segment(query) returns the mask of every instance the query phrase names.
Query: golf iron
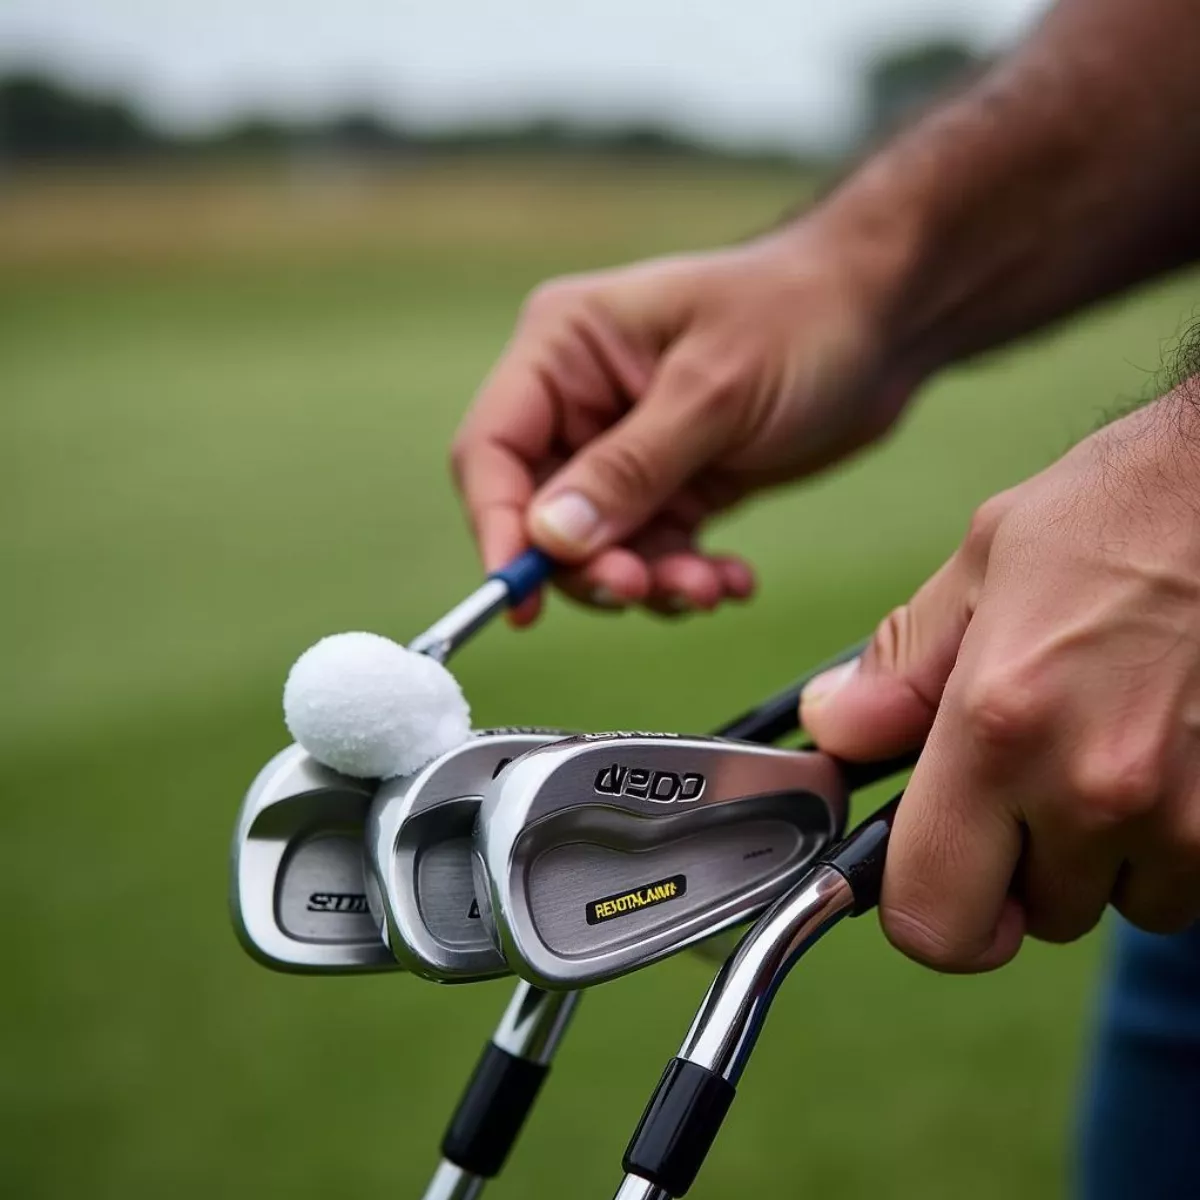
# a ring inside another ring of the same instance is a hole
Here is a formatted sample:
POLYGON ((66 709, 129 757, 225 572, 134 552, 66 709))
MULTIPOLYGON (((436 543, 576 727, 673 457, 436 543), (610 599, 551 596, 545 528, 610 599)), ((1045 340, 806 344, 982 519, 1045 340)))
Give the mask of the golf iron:
POLYGON ((847 838, 824 853, 790 892, 778 900, 745 935, 714 981, 677 1055, 668 1066, 643 1115, 622 1161, 626 1175, 615 1200, 667 1200, 685 1195, 699 1171, 735 1095, 736 1086, 752 1052, 776 992, 797 961, 845 915, 860 915, 878 905, 889 838, 901 797, 897 796, 856 828, 847 838))

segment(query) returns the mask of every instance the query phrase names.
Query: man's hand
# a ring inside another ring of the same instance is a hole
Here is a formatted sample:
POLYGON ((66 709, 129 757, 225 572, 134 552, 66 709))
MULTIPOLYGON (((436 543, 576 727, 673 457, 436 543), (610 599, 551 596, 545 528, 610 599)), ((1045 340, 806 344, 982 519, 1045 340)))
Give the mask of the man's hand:
MULTIPOLYGON (((753 491, 810 473, 880 436, 897 416, 913 382, 880 373, 879 307, 872 278, 885 258, 877 244, 853 261, 845 239, 825 238, 814 220, 756 243, 715 254, 665 260, 548 283, 529 298, 511 343, 460 428, 452 453, 455 471, 487 569, 496 567, 532 542, 574 567, 561 583, 576 599, 610 608, 640 603, 665 614, 716 607, 725 598, 746 598, 755 587, 751 570, 741 559, 702 552, 695 539, 705 520, 753 491)), ((536 616, 536 600, 515 614, 520 624, 536 616)))
POLYGON ((1052 941, 1076 939, 1094 926, 1109 902, 1146 931, 1173 932, 1200 918, 1200 413, 1189 394, 1193 384, 1091 436, 1048 470, 981 507, 961 548, 908 604, 885 619, 860 664, 827 674, 810 686, 802 705, 803 722, 823 749, 852 759, 883 757, 928 741, 902 804, 890 847, 881 914, 888 937, 910 956, 943 970, 976 971, 997 967, 1015 956, 1025 934, 1052 941))
MULTIPOLYGON (((1193 199, 1200 184, 1200 110, 1194 102, 1200 51, 1195 0, 1060 0, 1023 47, 871 157, 812 213, 779 234, 724 253, 663 261, 553 282, 534 292, 507 350, 459 431, 453 455, 456 473, 486 566, 492 569, 533 542, 574 567, 559 582, 578 599, 608 607, 642 603, 661 612, 713 607, 726 597, 747 597, 754 581, 745 562, 699 551, 695 538, 705 519, 756 489, 799 478, 872 441, 894 421, 913 385, 943 365, 1006 340, 1200 253, 1193 199)), ((536 599, 514 614, 518 624, 534 618, 536 599)))

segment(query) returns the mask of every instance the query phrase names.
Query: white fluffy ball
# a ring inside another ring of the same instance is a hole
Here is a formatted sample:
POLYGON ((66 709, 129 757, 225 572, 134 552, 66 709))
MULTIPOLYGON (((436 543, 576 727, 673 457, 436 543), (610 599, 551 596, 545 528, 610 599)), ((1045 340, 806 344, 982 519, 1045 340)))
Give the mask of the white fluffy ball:
POLYGON ((352 632, 325 637, 300 656, 290 671, 284 689, 284 714, 288 729, 297 742, 318 761, 344 774, 365 778, 385 778, 412 773, 470 737, 469 707, 456 680, 442 664, 381 636, 364 632, 352 632))

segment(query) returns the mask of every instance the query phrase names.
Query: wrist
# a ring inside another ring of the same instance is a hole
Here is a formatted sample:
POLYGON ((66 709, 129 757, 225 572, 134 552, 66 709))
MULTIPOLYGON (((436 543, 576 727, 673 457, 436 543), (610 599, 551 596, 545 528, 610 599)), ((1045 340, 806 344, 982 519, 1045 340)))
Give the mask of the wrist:
POLYGON ((851 316, 861 343, 859 349, 867 375, 882 380, 905 379, 910 389, 947 362, 928 338, 917 338, 912 315, 926 242, 919 207, 913 198, 895 194, 873 164, 810 211, 764 238, 760 247, 771 256, 775 272, 794 273, 801 295, 808 295, 813 277, 819 279, 828 304, 851 316))
MULTIPOLYGON (((1183 381, 1167 393, 1102 427, 1075 450, 1090 458, 1109 478, 1135 484, 1143 496, 1159 496, 1186 517, 1175 531, 1188 530, 1189 541, 1195 525, 1194 516, 1200 508, 1200 374, 1183 381)), ((1164 527, 1163 538, 1171 537, 1164 527)))
POLYGON ((947 362, 931 339, 919 335, 913 318, 917 300, 917 281, 922 277, 927 245, 920 197, 892 185, 890 166, 883 155, 866 165, 827 198, 793 231, 795 236, 817 244, 838 270, 875 332, 879 359, 886 371, 923 379, 947 362))
POLYGON ((1126 420, 1137 422, 1140 431, 1148 435, 1146 453, 1158 460, 1158 469, 1165 473, 1173 466, 1180 482, 1186 484, 1187 491, 1194 496, 1200 492, 1200 375, 1193 374, 1182 380, 1171 390, 1126 420))

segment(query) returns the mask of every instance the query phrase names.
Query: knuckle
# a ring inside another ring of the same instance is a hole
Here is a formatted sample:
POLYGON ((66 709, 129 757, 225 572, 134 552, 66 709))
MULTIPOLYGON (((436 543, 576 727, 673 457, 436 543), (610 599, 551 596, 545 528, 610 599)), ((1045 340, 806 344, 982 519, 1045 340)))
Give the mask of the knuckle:
POLYGON ((461 433, 454 438, 451 444, 448 457, 451 474, 457 485, 461 488, 465 475, 468 461, 471 455, 471 448, 469 439, 461 433))
POLYGON ((1013 509, 1015 503, 1014 488, 992 496, 981 504, 972 514, 960 551, 971 564, 985 563, 989 557, 994 543, 1002 525, 1013 509))
POLYGON ((1002 750, 1030 741, 1041 732, 1044 722, 1044 704, 1035 689, 1015 671, 994 669, 976 675, 963 689, 958 704, 969 736, 982 748, 1002 750))
POLYGON ((1068 789, 1077 816, 1088 828, 1101 830, 1133 821, 1151 812, 1159 802, 1163 787, 1163 769, 1158 755, 1150 751, 1106 747, 1090 749, 1079 755, 1068 770, 1068 789))
POLYGON ((521 306, 520 315, 520 322, 526 324, 557 315, 573 303, 579 291, 578 282, 573 277, 565 276, 545 281, 537 285, 529 292, 521 306))
POLYGON ((968 524, 965 542, 970 547, 985 547, 990 545, 1008 509, 1005 493, 1001 493, 983 502, 973 513, 968 524))
POLYGON ((743 389, 746 373, 740 358, 732 354, 710 351, 703 353, 692 352, 675 360, 671 367, 671 397, 701 419, 706 415, 726 410, 729 404, 743 389))
POLYGON ((913 622, 910 606, 906 604, 893 608, 878 625, 871 639, 866 653, 872 666, 879 666, 889 670, 909 660, 907 656, 913 633, 913 622))

